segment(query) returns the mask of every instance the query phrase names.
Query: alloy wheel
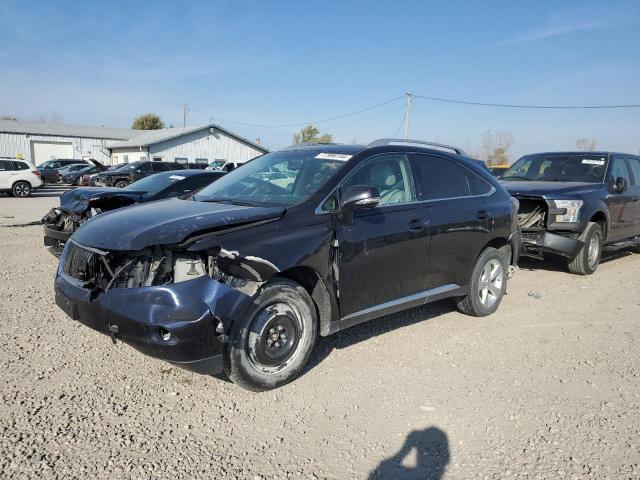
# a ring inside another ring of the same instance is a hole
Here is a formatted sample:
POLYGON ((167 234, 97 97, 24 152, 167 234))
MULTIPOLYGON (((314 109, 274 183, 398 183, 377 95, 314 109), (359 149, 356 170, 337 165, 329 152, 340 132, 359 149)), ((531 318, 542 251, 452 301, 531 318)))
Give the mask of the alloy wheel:
POLYGON ((490 308, 499 300, 502 294, 504 281, 505 281, 505 273, 502 265, 497 259, 490 259, 485 265, 482 270, 478 285, 478 294, 480 302, 483 306, 490 308))

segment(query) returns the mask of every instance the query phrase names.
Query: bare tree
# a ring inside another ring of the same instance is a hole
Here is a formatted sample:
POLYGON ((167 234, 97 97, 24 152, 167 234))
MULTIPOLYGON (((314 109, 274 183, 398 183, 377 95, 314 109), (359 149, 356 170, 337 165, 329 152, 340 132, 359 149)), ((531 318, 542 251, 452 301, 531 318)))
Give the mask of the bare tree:
POLYGON ((483 134, 482 151, 474 155, 485 161, 488 166, 501 165, 509 164, 509 150, 513 144, 513 136, 507 132, 503 132, 493 133, 490 129, 483 134))
POLYGON ((310 142, 323 143, 331 143, 333 139, 332 134, 326 134, 320 135, 320 130, 313 125, 308 125, 302 129, 299 133, 295 133, 293 136, 293 144, 310 142))
POLYGON ((597 145, 597 141, 595 139, 591 138, 581 138, 576 141, 576 146, 578 150, 590 152, 591 151, 595 151, 597 145))

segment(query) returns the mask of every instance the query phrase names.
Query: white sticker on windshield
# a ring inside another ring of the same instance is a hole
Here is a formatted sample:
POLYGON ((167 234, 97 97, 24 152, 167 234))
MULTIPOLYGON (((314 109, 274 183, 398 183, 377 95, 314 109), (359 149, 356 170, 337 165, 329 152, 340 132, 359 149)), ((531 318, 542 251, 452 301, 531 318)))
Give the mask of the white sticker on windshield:
POLYGON ((341 161, 345 161, 349 160, 352 156, 352 155, 336 153, 320 153, 314 158, 319 159, 336 160, 341 161))
POLYGON ((171 175, 169 178, 172 180, 182 180, 186 177, 182 176, 176 175, 171 175))
POLYGON ((583 164, 598 165, 604 165, 605 163, 604 159, 599 160, 595 159, 583 159, 581 163, 583 164))

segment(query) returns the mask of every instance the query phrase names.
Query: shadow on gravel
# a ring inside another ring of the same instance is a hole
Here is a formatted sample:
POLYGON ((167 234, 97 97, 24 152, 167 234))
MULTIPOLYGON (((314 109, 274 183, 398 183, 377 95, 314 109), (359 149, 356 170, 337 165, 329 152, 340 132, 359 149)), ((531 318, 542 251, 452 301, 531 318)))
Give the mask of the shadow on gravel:
POLYGON ((334 349, 347 348, 357 343, 368 340, 379 335, 416 323, 425 321, 456 309, 451 299, 440 301, 407 310, 359 324, 348 329, 331 335, 327 337, 319 337, 316 347, 305 369, 305 373, 320 364, 334 349))
POLYGON ((413 479, 428 480, 438 480, 442 478, 450 459, 447 435, 441 430, 435 427, 430 428, 411 432, 400 450, 394 455, 382 461, 369 475, 368 480, 384 480, 388 479, 407 480, 413 479), (415 449, 415 461, 411 460, 410 456, 415 449))
MULTIPOLYGON (((519 268, 532 271, 539 270, 563 272, 569 272, 566 259, 562 257, 550 255, 543 260, 539 260, 525 257, 521 257, 518 263, 519 268)), ((633 252, 627 249, 611 252, 604 252, 600 263, 602 264, 617 260, 634 254, 633 252)))

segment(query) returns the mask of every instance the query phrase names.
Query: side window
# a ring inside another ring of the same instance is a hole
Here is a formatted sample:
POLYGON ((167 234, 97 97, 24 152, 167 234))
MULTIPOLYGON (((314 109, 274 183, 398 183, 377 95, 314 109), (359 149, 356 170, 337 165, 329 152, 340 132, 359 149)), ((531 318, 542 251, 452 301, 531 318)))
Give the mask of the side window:
POLYGON ((413 164, 416 174, 416 181, 422 200, 432 200, 470 196, 471 193, 467 176, 467 171, 456 163, 443 157, 418 154, 413 156, 413 164))
POLYGON ((640 159, 634 158, 629 158, 628 161, 634 178, 634 182, 633 184, 637 186, 640 186, 640 159))
POLYGON ((631 184, 630 179, 629 171, 624 158, 617 157, 613 159, 613 163, 611 173, 611 180, 614 181, 619 177, 624 178, 629 186, 631 184))
POLYGON ((492 187, 489 183, 474 173, 470 172, 466 172, 469 184, 470 192, 472 196, 488 194, 491 191, 492 187))
POLYGON ((405 154, 383 154, 365 160, 348 178, 339 188, 340 193, 344 192, 352 185, 364 185, 376 188, 380 195, 380 206, 405 203, 415 201, 415 191, 409 162, 405 154))
POLYGON ((5 160, 0 160, 0 171, 9 171, 13 170, 13 162, 5 160))
POLYGON ((29 168, 29 167, 26 163, 22 162, 15 162, 14 160, 13 164, 14 170, 28 170, 29 168))

